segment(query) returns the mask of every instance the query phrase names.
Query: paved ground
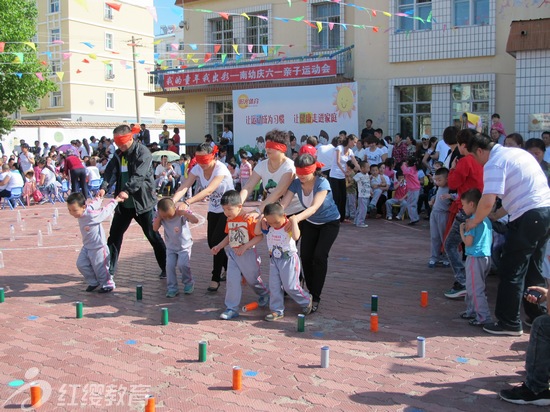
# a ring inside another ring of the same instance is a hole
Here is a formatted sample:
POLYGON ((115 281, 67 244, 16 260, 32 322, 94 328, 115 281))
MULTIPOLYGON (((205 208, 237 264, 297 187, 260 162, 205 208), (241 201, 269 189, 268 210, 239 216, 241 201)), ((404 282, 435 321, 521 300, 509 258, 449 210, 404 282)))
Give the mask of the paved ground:
MULTIPOLYGON (((109 411, 143 410, 145 394, 154 394, 158 411, 376 411, 497 411, 518 410, 497 398, 497 391, 522 380, 527 334, 520 338, 490 336, 456 317, 464 307, 463 302, 446 300, 441 293, 453 283, 450 269, 427 269, 429 245, 427 221, 414 228, 398 223, 372 219, 365 230, 344 224, 330 258, 330 268, 319 312, 306 318, 306 333, 296 333, 297 305, 287 300, 286 318, 272 324, 262 320, 266 310, 250 311, 234 321, 217 320, 223 306, 224 284, 216 295, 206 293, 212 261, 205 241, 205 222, 193 227, 194 243, 192 265, 197 281, 194 295, 165 299, 165 281, 160 280, 152 251, 137 225, 132 225, 125 238, 114 294, 84 293, 85 286, 74 265, 81 243, 77 224, 59 203, 59 223, 50 237, 46 233, 47 223, 54 211, 53 205, 33 206, 21 212, 27 223, 23 232, 16 221, 16 211, 0 211, 0 243, 6 266, 0 270, 0 285, 6 289, 6 302, 0 304, 0 397, 4 409, 18 409, 29 401, 29 381, 40 381, 47 401, 40 411, 104 410, 109 411), (370 294, 379 294, 379 333, 370 332, 370 294), (232 367, 239 364, 245 372, 242 391, 231 390, 232 367), (208 362, 197 363, 198 341, 208 340, 208 362), (320 369, 320 348, 330 346, 330 368, 320 369), (417 358, 416 336, 426 336, 426 359, 417 358), (169 307, 170 324, 161 327, 160 307, 169 307), (75 301, 84 301, 84 319, 75 319, 75 301), (429 290, 429 306, 423 309, 420 305, 420 290, 429 290), (143 283, 144 301, 136 303, 135 286, 143 283), (16 226, 16 241, 9 242, 9 224, 16 226), (37 230, 44 231, 43 247, 37 247, 37 230)), ((490 303, 493 307, 497 279, 489 278, 490 303)), ((254 300, 250 290, 244 292, 243 304, 254 300)), ((205 204, 194 209, 204 216, 205 204)))

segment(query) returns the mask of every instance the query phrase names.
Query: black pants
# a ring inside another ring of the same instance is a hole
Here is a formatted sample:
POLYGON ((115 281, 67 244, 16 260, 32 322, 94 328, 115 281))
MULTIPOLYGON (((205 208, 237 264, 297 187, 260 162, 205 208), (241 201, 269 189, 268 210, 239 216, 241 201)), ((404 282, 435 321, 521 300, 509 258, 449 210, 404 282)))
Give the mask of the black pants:
POLYGON ((545 282, 542 276, 542 265, 544 256, 545 246, 550 234, 550 207, 531 209, 517 219, 509 223, 501 259, 498 270, 500 277, 496 305, 495 314, 502 326, 516 329, 521 328, 520 313, 520 307, 522 303, 527 316, 533 319, 545 313, 545 309, 539 305, 530 303, 523 299, 524 290, 530 286, 540 286, 545 287, 545 282))
MULTIPOLYGON (((226 237, 225 228, 227 219, 224 213, 220 213, 208 212, 207 217, 208 226, 207 227, 207 241, 210 249, 211 248, 217 245, 226 237)), ((220 276, 223 269, 227 269, 227 265, 228 259, 225 250, 221 249, 217 254, 213 256, 213 268, 211 281, 220 282, 220 276)))
POLYGON ((343 222, 345 218, 346 198, 347 193, 346 192, 346 186, 345 179, 329 178, 329 181, 331 188, 334 201, 339 211, 340 215, 340 222, 343 222))
POLYGON ((304 275, 307 287, 315 302, 319 302, 326 276, 328 267, 328 259, 330 250, 339 233, 340 223, 339 219, 320 225, 316 225, 306 221, 301 222, 301 238, 300 251, 304 275))
POLYGON ((137 215, 134 208, 126 208, 120 205, 116 209, 111 226, 109 236, 107 243, 111 254, 110 259, 110 272, 112 276, 115 273, 124 235, 130 224, 133 218, 141 226, 143 233, 153 248, 156 260, 161 270, 165 270, 166 264, 166 247, 164 242, 159 233, 154 231, 152 226, 153 220, 153 210, 137 215))
POLYGON ((385 216, 387 215, 385 211, 385 202, 388 200, 385 194, 380 195, 380 196, 376 206, 377 214, 385 216))
POLYGON ((86 171, 85 167, 80 169, 74 169, 70 170, 71 186, 71 193, 80 192, 87 198, 91 197, 89 195, 86 179, 86 171))

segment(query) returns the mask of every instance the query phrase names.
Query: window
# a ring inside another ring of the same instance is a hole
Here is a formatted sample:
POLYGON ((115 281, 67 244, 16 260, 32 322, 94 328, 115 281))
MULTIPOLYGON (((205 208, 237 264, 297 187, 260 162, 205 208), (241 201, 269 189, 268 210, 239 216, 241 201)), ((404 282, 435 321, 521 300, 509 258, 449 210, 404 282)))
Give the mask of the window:
POLYGON ((51 70, 52 74, 55 74, 57 72, 63 71, 62 70, 61 60, 51 60, 50 63, 51 70))
POLYGON ((422 30, 431 30, 432 26, 431 21, 432 4, 431 0, 399 0, 398 5, 398 13, 403 13, 410 17, 399 16, 399 30, 405 31, 422 30), (423 21, 413 18, 414 17, 420 17, 423 21))
MULTIPOLYGON (((323 24, 323 29, 319 32, 318 28, 312 28, 312 50, 319 50, 334 49, 341 46, 340 39, 340 24, 334 24, 331 31, 328 24, 323 24)), ((327 2, 327 3, 312 4, 312 21, 318 21, 324 23, 340 23, 340 4, 327 2)))
POLYGON ((173 60, 166 60, 165 62, 166 66, 168 69, 172 69, 173 67, 173 60))
POLYGON ((113 64, 108 63, 110 64, 104 64, 105 70, 105 79, 108 80, 112 80, 116 77, 115 76, 113 68, 113 64))
POLYGON ((251 54, 263 53, 262 45, 268 45, 268 21, 264 19, 256 17, 258 15, 267 16, 267 11, 263 11, 256 14, 249 14, 250 20, 246 20, 246 33, 247 53, 251 54), (252 51, 249 53, 248 50, 248 45, 252 45, 252 51))
POLYGON ((104 7, 104 19, 107 20, 112 20, 113 18, 113 11, 111 7, 109 7, 105 2, 104 7))
POLYGON ((457 26, 485 25, 489 25, 489 0, 454 0, 454 25, 457 26))
POLYGON ((214 19, 210 20, 211 24, 212 32, 212 43, 215 45, 221 45, 219 52, 215 56, 216 59, 221 59, 222 54, 227 54, 228 57, 231 58, 233 54, 233 18, 230 16, 228 20, 222 18, 218 19, 214 19))
POLYGON ((58 28, 54 28, 56 29, 50 29, 50 42, 59 41, 60 39, 60 29, 58 28))
POLYGON ((425 86, 411 86, 401 87, 398 89, 399 95, 399 120, 401 133, 405 136, 410 136, 416 139, 423 134, 431 135, 431 111, 432 89, 431 85, 425 86))
POLYGON ((171 52, 172 48, 171 49, 171 45, 170 43, 166 43, 165 46, 165 52, 167 53, 171 52))
POLYGON ((113 38, 113 34, 111 33, 105 33, 105 49, 108 50, 113 50, 114 41, 113 38))
POLYGON ((107 92, 106 95, 106 109, 108 110, 112 110, 115 108, 114 105, 114 93, 112 92, 107 92))
POLYGON ((179 44, 179 46, 178 50, 183 51, 185 47, 185 43, 182 41, 180 41, 179 44))
POLYGON ((451 86, 452 122, 460 121, 461 117, 464 112, 469 112, 480 116, 482 120, 483 130, 486 134, 487 132, 490 118, 489 107, 490 94, 488 81, 482 83, 460 84, 452 84, 451 86))
POLYGON ((211 126, 212 134, 215 139, 223 134, 223 128, 224 124, 233 125, 233 106, 232 101, 220 101, 218 102, 210 102, 210 112, 212 113, 211 126))
POLYGON ((49 13, 57 13, 60 11, 60 7, 59 0, 50 0, 49 3, 49 13))
POLYGON ((158 45, 155 44, 154 47, 154 53, 158 53, 158 45))
POLYGON ((52 107, 61 107, 62 105, 62 96, 60 91, 55 91, 57 92, 52 92, 51 96, 50 105, 52 107))

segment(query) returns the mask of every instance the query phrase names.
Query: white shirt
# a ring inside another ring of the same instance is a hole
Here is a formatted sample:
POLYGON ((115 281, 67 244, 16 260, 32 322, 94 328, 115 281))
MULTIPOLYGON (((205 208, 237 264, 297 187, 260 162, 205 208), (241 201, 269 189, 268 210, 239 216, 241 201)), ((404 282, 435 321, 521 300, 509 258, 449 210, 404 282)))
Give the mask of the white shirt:
POLYGON ((323 145, 320 144, 316 146, 317 154, 317 160, 325 165, 321 170, 323 171, 330 170, 334 161, 334 153, 335 149, 333 145, 329 144, 323 145))
POLYGON ((222 134, 222 138, 224 138, 228 139, 229 143, 232 143, 233 137, 233 133, 230 131, 225 132, 225 130, 222 134))
POLYGON ((233 180, 227 167, 222 163, 217 160, 210 179, 206 179, 204 175, 204 171, 199 164, 194 166, 190 173, 196 176, 199 180, 202 187, 207 188, 211 181, 222 174, 224 176, 222 181, 209 196, 209 205, 208 212, 219 213, 223 213, 223 208, 221 205, 221 197, 226 191, 234 189, 233 180))
POLYGON ((45 175, 44 186, 48 186, 56 183, 56 178, 55 174, 47 167, 44 167, 41 171, 41 175, 45 175))
POLYGON ((534 157, 524 150, 517 148, 506 148, 497 144, 492 149, 487 162, 484 167, 484 194, 493 194, 499 196, 502 200, 502 206, 510 216, 510 221, 514 221, 528 211, 535 208, 550 207, 550 192, 547 179, 542 169, 534 157))
POLYGON ((370 148, 368 148, 364 150, 364 155, 366 160, 370 165, 383 163, 382 162, 382 158, 383 152, 380 148, 377 148, 373 151, 370 150, 370 148))
MULTIPOLYGON (((295 174, 295 168, 294 163, 290 158, 286 158, 277 171, 272 173, 269 171, 267 159, 259 162, 253 171, 259 175, 262 180, 264 188, 268 195, 275 189, 285 174, 290 173, 292 174, 292 180, 295 174)), ((292 200, 285 210, 285 214, 289 215, 301 212, 303 208, 296 194, 295 194, 292 200)))
POLYGON ((91 182, 93 180, 97 180, 101 178, 100 176, 99 169, 95 166, 90 166, 86 167, 86 175, 87 177, 89 182, 91 182))
POLYGON ((24 152, 19 154, 19 159, 21 166, 22 169, 25 173, 30 170, 33 169, 33 165, 29 159, 34 159, 34 156, 29 150, 25 156, 24 152))
POLYGON ((345 175, 343 171, 338 166, 336 162, 336 156, 339 156, 340 165, 345 171, 347 168, 347 162, 350 158, 350 156, 353 156, 353 152, 350 149, 347 154, 346 149, 341 145, 335 149, 333 157, 334 159, 333 167, 331 167, 329 176, 336 179, 345 179, 345 175))
POLYGON ((81 145, 78 149, 79 154, 81 159, 87 156, 89 156, 89 154, 85 146, 83 145, 81 145))
POLYGON ((21 187, 22 189, 24 185, 24 181, 23 178, 19 172, 17 171, 13 171, 13 170, 9 172, 10 176, 10 179, 5 189, 6 190, 10 191, 14 188, 21 187))
POLYGON ((450 148, 444 141, 442 138, 437 144, 436 147, 435 151, 438 152, 438 161, 444 162, 448 155, 450 148))
MULTIPOLYGON (((4 181, 3 180, 9 173, 9 171, 1 173, 0 174, 0 181, 4 181)), ((8 184, 4 185, 0 185, 0 191, 6 189, 6 188, 8 184)))

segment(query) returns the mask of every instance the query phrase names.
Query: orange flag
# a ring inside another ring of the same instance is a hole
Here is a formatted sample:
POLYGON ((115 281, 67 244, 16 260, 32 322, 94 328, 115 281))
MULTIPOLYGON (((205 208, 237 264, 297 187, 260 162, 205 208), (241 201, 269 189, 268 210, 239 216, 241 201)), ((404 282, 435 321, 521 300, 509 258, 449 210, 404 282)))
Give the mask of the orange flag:
POLYGON ((104 3, 111 8, 117 11, 120 11, 121 5, 121 4, 109 2, 104 3))

